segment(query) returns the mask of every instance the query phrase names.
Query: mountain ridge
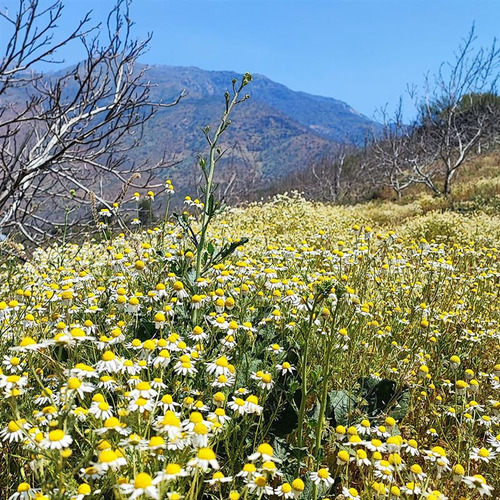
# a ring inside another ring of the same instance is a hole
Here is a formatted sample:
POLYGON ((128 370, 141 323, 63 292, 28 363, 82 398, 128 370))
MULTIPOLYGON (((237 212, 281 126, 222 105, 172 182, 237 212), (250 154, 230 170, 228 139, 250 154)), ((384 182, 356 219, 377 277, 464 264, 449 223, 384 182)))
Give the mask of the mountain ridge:
MULTIPOLYGON (((280 84, 257 72, 246 89, 251 98, 235 107, 231 120, 231 125, 221 139, 220 147, 229 151, 218 165, 216 180, 227 197, 239 201, 250 198, 265 187, 302 170, 310 163, 327 154, 337 143, 346 141, 358 143, 381 126, 355 110, 348 104, 337 99, 292 90, 280 84)), ((142 144, 128 152, 124 167, 129 168, 133 162, 139 165, 146 161, 152 166, 166 157, 171 166, 167 168, 160 168, 155 171, 155 183, 170 177, 182 195, 195 193, 199 182, 199 169, 196 164, 199 155, 207 152, 207 145, 202 130, 207 126, 216 127, 225 105, 224 92, 231 89, 233 79, 241 80, 242 74, 231 71, 209 71, 193 66, 170 66, 158 64, 149 65, 137 64, 137 71, 147 68, 146 79, 151 82, 150 101, 170 103, 185 89, 188 93, 176 106, 158 109, 156 113, 144 126, 142 144)), ((56 72, 46 73, 42 76, 48 79, 62 77, 67 71, 63 69, 56 72)), ((11 96, 14 101, 22 102, 22 92, 11 96)), ((119 187, 110 185, 109 189, 119 191, 119 187)))
MULTIPOLYGON (((283 84, 272 80, 263 74, 255 73, 251 84, 247 88, 252 99, 265 102, 280 111, 290 116, 299 122, 325 138, 338 142, 348 140, 358 142, 363 139, 365 133, 378 128, 378 124, 339 99, 293 90, 283 84), (342 127, 338 122, 340 118, 344 120, 342 127)), ((173 66, 156 64, 148 66, 148 72, 153 81, 161 82, 166 72, 178 78, 183 87, 187 89, 190 94, 195 91, 194 95, 199 97, 201 88, 206 91, 201 94, 207 96, 220 95, 221 88, 225 87, 229 91, 232 78, 241 79, 242 73, 225 70, 204 70, 195 66, 173 66), (199 79, 204 80, 205 84, 200 84, 199 79), (207 82, 211 83, 207 90, 207 82)), ((178 91, 182 90, 180 86, 171 86, 178 91)), ((171 94, 170 99, 176 94, 171 94)))
MULTIPOLYGON (((360 143, 365 137, 378 129, 380 125, 353 109, 349 104, 336 99, 293 90, 256 72, 252 82, 245 89, 250 95, 250 99, 235 108, 230 126, 221 141, 221 148, 228 148, 229 154, 219 165, 217 179, 224 188, 231 182, 233 192, 237 192, 239 199, 251 197, 251 193, 301 170, 309 163, 328 153, 337 143, 346 141, 360 143)), ((137 159, 155 161, 159 159, 159 150, 165 151, 177 164, 158 175, 167 176, 178 184, 181 192, 189 192, 196 187, 196 157, 207 149, 201 129, 208 125, 212 128, 216 126, 224 105, 224 92, 231 89, 233 77, 241 81, 242 74, 226 70, 220 71, 209 71, 194 67, 157 65, 148 65, 148 78, 154 85, 151 90, 151 99, 170 102, 184 89, 188 95, 175 107, 159 111, 145 128, 146 145, 136 151, 137 159)))

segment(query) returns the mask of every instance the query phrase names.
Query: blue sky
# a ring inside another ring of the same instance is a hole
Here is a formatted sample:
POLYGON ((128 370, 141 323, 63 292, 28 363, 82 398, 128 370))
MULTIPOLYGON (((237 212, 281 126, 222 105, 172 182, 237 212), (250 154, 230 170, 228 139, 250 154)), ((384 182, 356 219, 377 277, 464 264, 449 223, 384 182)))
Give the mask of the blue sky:
MULTIPOLYGON (((495 36, 500 36, 500 0, 134 0, 131 10, 136 34, 140 37, 152 30, 154 39, 143 63, 196 66, 204 69, 246 71, 263 74, 294 89, 337 98, 345 101, 361 112, 371 117, 376 109, 386 104, 394 105, 409 83, 421 83, 425 72, 438 69, 440 63, 451 58, 460 41, 475 21, 478 45, 489 45, 495 36)), ((62 28, 69 27, 87 11, 92 9, 96 20, 102 20, 113 4, 113 0, 63 0, 66 5, 62 28)), ((16 0, 0 0, 0 6, 7 6, 12 12, 17 4, 16 0)), ((67 62, 74 62, 79 52, 64 53, 67 62)), ((42 4, 49 4, 51 0, 40 0, 42 4)))

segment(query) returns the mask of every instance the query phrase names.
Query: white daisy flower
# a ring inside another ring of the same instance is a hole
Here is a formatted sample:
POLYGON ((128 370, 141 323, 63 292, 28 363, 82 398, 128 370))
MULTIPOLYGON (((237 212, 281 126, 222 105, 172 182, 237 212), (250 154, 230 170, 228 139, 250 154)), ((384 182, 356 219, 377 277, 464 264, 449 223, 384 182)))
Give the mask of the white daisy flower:
POLYGON ((31 429, 31 424, 27 423, 25 419, 20 419, 15 421, 11 420, 6 427, 0 430, 0 437, 3 441, 14 442, 20 442, 25 438, 27 430, 31 429))
POLYGON ((148 412, 152 412, 155 407, 155 402, 152 400, 139 397, 129 402, 128 410, 132 412, 137 411, 140 413, 148 412))
POLYGON ((329 472, 328 468, 322 468, 315 472, 310 473, 310 477, 311 481, 317 485, 323 484, 324 486, 329 487, 333 485, 335 481, 331 476, 329 472))
POLYGON ((103 474, 110 470, 116 470, 128 464, 124 456, 118 450, 106 449, 100 452, 98 457, 98 461, 91 466, 96 470, 98 474, 103 474))
POLYGON ((187 467, 191 469, 194 468, 199 468, 204 470, 210 468, 219 469, 219 465, 214 452, 210 447, 204 447, 197 450, 196 456, 188 462, 187 467))
POLYGON ((182 434, 181 422, 180 419, 174 411, 168 410, 163 417, 158 418, 155 423, 155 429, 162 433, 166 433, 170 440, 180 437, 182 434))
POLYGON ((23 482, 18 485, 16 492, 9 497, 8 500, 30 500, 34 498, 39 494, 40 490, 31 487, 29 483, 23 482))
POLYGON ((155 389, 152 388, 149 382, 141 381, 136 384, 135 389, 130 392, 130 398, 136 398, 140 397, 146 399, 155 398, 158 393, 155 389))
POLYGON ((176 463, 170 463, 165 466, 163 470, 157 473, 156 477, 159 481, 163 481, 167 482, 172 481, 180 477, 185 477, 189 475, 189 472, 182 468, 182 466, 176 463))
POLYGON ((490 497, 494 489, 493 487, 488 485, 485 478, 481 474, 477 474, 472 476, 464 476, 462 480, 469 488, 475 489, 480 493, 481 497, 485 495, 490 497))
POLYGON ((295 367, 294 367, 289 363, 285 361, 281 364, 277 364, 276 367, 277 370, 281 372, 281 374, 291 374, 295 371, 296 371, 295 367))
POLYGON ((113 416, 114 410, 110 404, 103 400, 101 401, 93 401, 89 410, 90 413, 99 419, 106 419, 113 416))
POLYGON ((486 448, 481 448, 475 447, 470 454, 470 458, 473 460, 486 462, 487 463, 491 460, 495 459, 498 453, 494 451, 486 448))
POLYGON ((129 497, 130 500, 133 500, 143 495, 158 500, 159 498, 159 492, 156 486, 156 478, 154 479, 147 473, 141 472, 135 476, 133 483, 129 483, 121 484, 120 487, 121 492, 129 497))
POLYGON ((247 484, 248 490, 250 493, 254 493, 261 498, 265 495, 273 495, 274 489, 269 485, 266 477, 262 475, 258 475, 250 480, 247 484))
POLYGON ((122 423, 118 418, 114 417, 110 417, 105 420, 102 428, 95 429, 96 434, 101 435, 111 431, 114 431, 124 436, 129 435, 131 431, 127 429, 126 424, 122 423))
POLYGON ((2 363, 6 369, 8 371, 12 373, 21 372, 24 370, 24 366, 25 366, 24 360, 16 356, 11 356, 5 355, 2 363))
POLYGON ((101 360, 96 363, 95 369, 99 372, 103 372, 116 373, 120 371, 123 363, 121 361, 113 352, 108 350, 103 353, 101 360))
POLYGON ((50 431, 46 437, 40 442, 40 447, 47 449, 56 449, 60 450, 68 447, 73 443, 73 438, 62 430, 58 429, 50 431))

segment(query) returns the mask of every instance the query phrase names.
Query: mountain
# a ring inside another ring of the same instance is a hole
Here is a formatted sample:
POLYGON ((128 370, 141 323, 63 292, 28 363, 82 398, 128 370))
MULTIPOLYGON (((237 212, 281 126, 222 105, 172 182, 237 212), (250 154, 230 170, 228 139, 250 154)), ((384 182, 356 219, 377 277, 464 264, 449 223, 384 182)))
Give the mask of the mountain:
MULTIPOLYGON (((255 74, 251 85, 247 88, 254 102, 264 104, 286 115, 295 121, 328 140, 342 141, 347 138, 351 140, 361 140, 367 132, 375 125, 373 121, 364 116, 342 101, 332 98, 313 95, 303 92, 292 91, 284 85, 274 82, 263 75, 255 74)), ((231 85, 231 79, 235 77, 240 79, 242 75, 227 71, 207 71, 194 67, 152 66, 149 70, 149 76, 152 82, 157 83, 156 95, 160 97, 174 96, 184 88, 188 90, 190 99, 203 99, 217 97, 222 98, 222 94, 231 85)))
MULTIPOLYGON (((235 201, 254 197, 262 189, 304 169, 311 162, 328 153, 335 143, 344 141, 361 142, 365 135, 380 126, 339 100, 294 91, 259 74, 253 74, 253 81, 244 89, 252 97, 236 107, 231 117, 232 123, 221 139, 220 148, 228 150, 218 165, 216 179, 226 197, 235 201)), ((180 195, 195 194, 200 178, 200 171, 197 165, 198 155, 206 153, 208 148, 202 129, 209 124, 213 131, 217 126, 224 107, 224 92, 231 89, 233 77, 241 81, 242 75, 228 71, 207 71, 194 67, 182 67, 154 65, 147 70, 147 77, 151 84, 151 101, 173 102, 184 89, 188 94, 174 107, 162 108, 145 124, 142 144, 127 153, 130 162, 155 164, 164 157, 173 166, 155 171, 154 183, 162 182, 169 177, 180 195)), ((26 96, 23 90, 13 88, 2 98, 14 102, 23 102, 26 96)), ((44 78, 61 78, 68 70, 45 74, 44 78)), ((114 193, 120 193, 120 187, 112 181, 105 187, 114 193)), ((76 92, 76 84, 68 82, 67 95, 76 92)), ((137 69, 145 69, 142 64, 137 69)))
MULTIPOLYGON (((335 143, 347 140, 360 143, 364 136, 379 125, 356 111, 347 104, 339 100, 294 91, 259 74, 254 74, 252 83, 245 88, 252 98, 235 107, 231 125, 223 137, 221 148, 228 148, 227 157, 220 162, 219 179, 226 188, 230 183, 232 192, 254 191, 300 170, 309 162, 325 154, 335 143)), ((171 102, 184 88, 188 94, 176 107, 160 110, 146 126, 144 146, 134 151, 135 160, 158 160, 165 150, 167 158, 180 163, 159 175, 170 177, 183 192, 194 187, 198 172, 195 167, 197 154, 208 150, 201 129, 208 124, 213 128, 217 126, 224 104, 224 91, 230 90, 232 78, 241 79, 241 75, 228 71, 207 71, 192 67, 154 66, 148 70, 148 79, 156 85, 152 90, 152 99, 171 102)))

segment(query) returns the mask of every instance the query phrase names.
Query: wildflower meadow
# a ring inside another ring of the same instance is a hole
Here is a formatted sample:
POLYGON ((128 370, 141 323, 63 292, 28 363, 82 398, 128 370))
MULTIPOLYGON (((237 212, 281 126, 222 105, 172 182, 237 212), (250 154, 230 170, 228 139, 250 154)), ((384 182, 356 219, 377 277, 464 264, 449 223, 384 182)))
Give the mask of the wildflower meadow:
MULTIPOLYGON (((4 259, 0 267, 0 494, 10 500, 145 498, 177 500, 376 499, 447 500, 500 497, 500 299, 500 221, 497 215, 461 215, 434 211, 396 220, 396 206, 369 204, 342 208, 306 201, 297 194, 279 196, 272 201, 228 210, 215 200, 214 168, 217 158, 217 139, 229 123, 228 116, 250 76, 226 96, 226 111, 214 136, 206 129, 211 154, 200 164, 206 180, 202 200, 186 199, 182 215, 168 212, 150 228, 142 228, 139 219, 124 229, 113 223, 121 209, 95 211, 95 234, 81 242, 68 241, 35 250, 27 260, 4 259)), ((154 198, 154 192, 133 194, 131 203, 154 198)), ((167 197, 174 193, 173 183, 167 182, 167 197)))
MULTIPOLYGON (((494 497, 499 493, 500 413, 499 302, 500 253, 495 242, 464 241, 457 222, 455 242, 412 238, 404 224, 394 230, 373 228, 354 219, 357 212, 318 206, 294 196, 224 214, 210 228, 201 276, 194 277, 195 249, 185 226, 171 221, 149 230, 137 229, 92 241, 37 250, 28 263, 4 263, 1 269, 0 319, 1 389, 0 421, 2 494, 13 499, 144 497, 177 499, 374 498, 448 499, 494 497), (232 234, 234 225, 248 241, 244 245, 232 234), (287 209, 286 227, 274 217, 287 209), (307 221, 302 234, 293 228, 307 221), (221 259, 228 246, 235 252, 221 259)), ((198 220, 202 209, 188 200, 189 219, 198 220)))

